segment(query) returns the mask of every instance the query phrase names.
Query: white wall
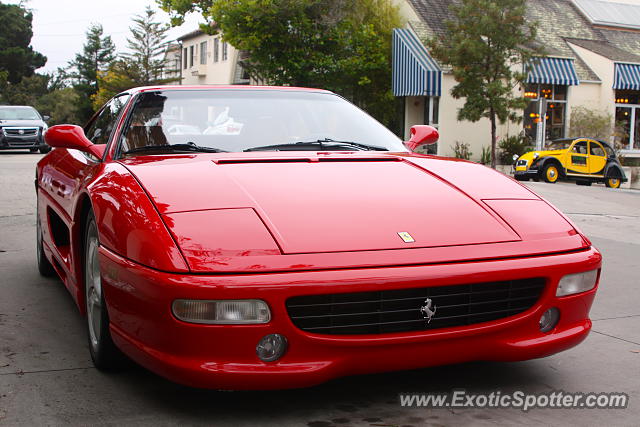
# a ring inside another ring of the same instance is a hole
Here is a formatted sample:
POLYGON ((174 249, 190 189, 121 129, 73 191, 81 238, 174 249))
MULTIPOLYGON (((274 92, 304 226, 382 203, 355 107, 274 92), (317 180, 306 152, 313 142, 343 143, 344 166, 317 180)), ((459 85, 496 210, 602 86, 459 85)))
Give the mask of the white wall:
POLYGON ((615 115, 615 92, 613 88, 615 69, 613 60, 611 60, 579 46, 569 43, 572 48, 600 78, 601 83, 582 83, 576 87, 572 87, 572 92, 570 95, 569 102, 571 106, 583 106, 591 109, 595 109, 615 115))

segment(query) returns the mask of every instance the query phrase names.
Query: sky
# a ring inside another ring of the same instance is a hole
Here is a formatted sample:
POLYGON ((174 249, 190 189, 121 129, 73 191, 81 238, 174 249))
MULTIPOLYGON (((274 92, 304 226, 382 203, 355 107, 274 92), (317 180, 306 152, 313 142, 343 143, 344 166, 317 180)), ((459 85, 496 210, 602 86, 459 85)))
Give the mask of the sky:
MULTIPOLYGON (((32 45, 35 50, 47 56, 48 60, 46 65, 38 72, 53 72, 59 67, 63 67, 81 51, 85 40, 85 33, 88 26, 92 23, 102 23, 106 35, 111 35, 119 53, 126 51, 126 39, 129 34, 129 28, 132 24, 131 20, 134 16, 142 13, 148 4, 158 11, 157 18, 163 22, 169 22, 168 15, 159 9, 154 0, 26 0, 26 7, 32 10, 34 15, 33 24, 34 35, 32 39, 32 45)), ((198 28, 198 23, 203 21, 201 16, 192 13, 181 27, 171 29, 168 34, 169 39, 174 39, 198 28)), ((609 0, 624 3, 640 4, 640 0, 609 0)), ((5 3, 17 4, 20 0, 0 0, 5 3)))
MULTIPOLYGON (((80 52, 86 39, 85 33, 90 23, 99 23, 103 25, 105 35, 110 35, 116 45, 118 53, 126 51, 126 40, 130 33, 129 28, 132 24, 131 20, 134 16, 142 13, 148 4, 158 11, 156 16, 159 21, 169 23, 169 16, 158 8, 154 0, 29 0, 24 2, 26 7, 33 11, 33 30, 34 34, 31 44, 35 50, 45 55, 48 59, 47 64, 37 72, 53 72, 59 67, 63 67, 74 58, 76 53, 80 52)), ((174 39, 198 28, 198 23, 203 21, 202 16, 191 14, 181 27, 172 28, 168 34, 168 39, 174 39)), ((0 0, 4 3, 19 4, 19 0, 0 0)))

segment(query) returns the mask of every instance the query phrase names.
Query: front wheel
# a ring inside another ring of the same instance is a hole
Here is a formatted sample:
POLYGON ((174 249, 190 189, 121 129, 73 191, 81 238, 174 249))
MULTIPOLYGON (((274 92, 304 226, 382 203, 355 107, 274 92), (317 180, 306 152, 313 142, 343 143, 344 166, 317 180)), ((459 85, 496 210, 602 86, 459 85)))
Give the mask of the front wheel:
POLYGON ((542 175, 544 180, 549 183, 556 183, 559 177, 559 172, 557 166, 553 164, 547 164, 542 171, 542 175))
POLYGON ((97 228, 94 215, 89 214, 85 223, 84 258, 85 296, 90 353, 94 364, 99 370, 109 370, 119 367, 123 359, 122 353, 117 348, 112 340, 109 328, 109 319, 102 286, 99 259, 99 242, 97 228))
POLYGON ((43 146, 42 145, 39 149, 40 153, 43 154, 49 153, 51 151, 51 147, 47 145, 43 146))
POLYGON ((606 187, 611 188, 619 188, 621 184, 621 180, 618 178, 607 178, 605 181, 605 183, 606 187))

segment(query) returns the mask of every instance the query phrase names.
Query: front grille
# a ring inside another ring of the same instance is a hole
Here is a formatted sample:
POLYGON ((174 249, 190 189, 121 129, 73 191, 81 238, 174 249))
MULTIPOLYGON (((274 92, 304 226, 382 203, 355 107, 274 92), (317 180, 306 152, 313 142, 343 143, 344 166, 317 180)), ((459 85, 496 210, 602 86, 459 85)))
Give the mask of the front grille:
POLYGON ((38 134, 39 128, 35 127, 36 128, 24 128, 14 127, 8 128, 4 127, 3 131, 6 136, 15 136, 20 137, 35 136, 38 134))
POLYGON ((545 278, 533 278, 507 281, 380 291, 290 297, 286 302, 288 313, 293 322, 298 328, 312 333, 338 335, 359 334, 378 334, 430 330, 448 327, 465 326, 505 318, 525 311, 533 306, 540 297, 545 285, 545 278), (421 309, 428 297, 436 311, 429 323, 425 320, 421 309))
POLYGON ((516 166, 527 166, 527 160, 518 160, 516 166))

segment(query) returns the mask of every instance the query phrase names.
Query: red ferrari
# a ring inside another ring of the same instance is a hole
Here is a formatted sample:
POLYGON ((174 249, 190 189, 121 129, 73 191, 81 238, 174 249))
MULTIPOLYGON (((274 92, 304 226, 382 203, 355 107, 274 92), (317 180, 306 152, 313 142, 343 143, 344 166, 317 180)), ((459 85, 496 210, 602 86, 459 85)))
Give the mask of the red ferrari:
POLYGON ((64 125, 49 128, 45 140, 54 149, 39 162, 36 170, 38 270, 44 275, 59 275, 87 319, 90 353, 97 368, 112 369, 124 355, 164 377, 190 386, 221 389, 274 389, 311 386, 340 376, 409 369, 477 360, 510 361, 544 357, 579 344, 592 328, 588 315, 599 279, 601 256, 586 237, 553 206, 516 181, 486 167, 470 162, 412 153, 417 146, 437 141, 437 131, 427 126, 414 126, 411 140, 404 143, 368 115, 339 96, 324 90, 265 87, 163 87, 136 88, 113 98, 83 127, 64 125))

